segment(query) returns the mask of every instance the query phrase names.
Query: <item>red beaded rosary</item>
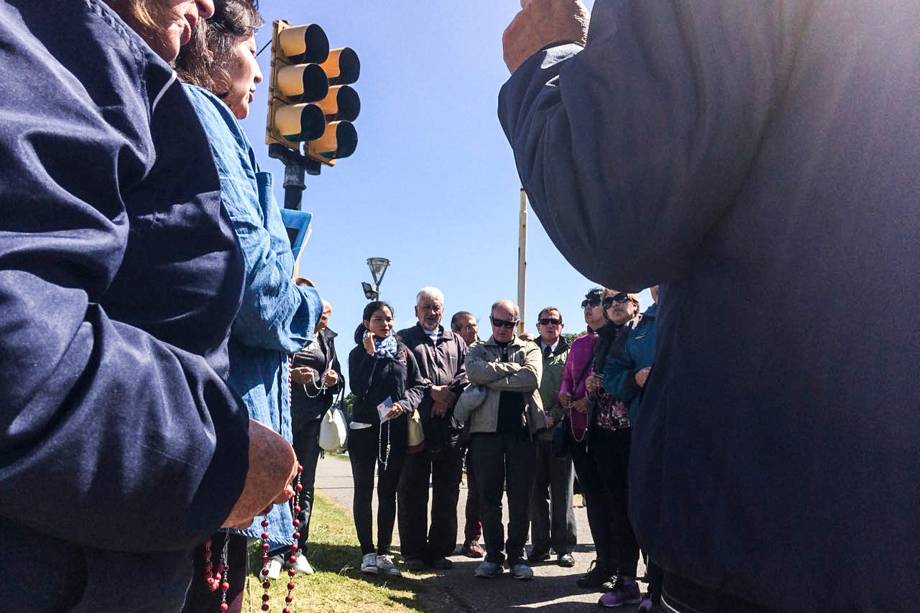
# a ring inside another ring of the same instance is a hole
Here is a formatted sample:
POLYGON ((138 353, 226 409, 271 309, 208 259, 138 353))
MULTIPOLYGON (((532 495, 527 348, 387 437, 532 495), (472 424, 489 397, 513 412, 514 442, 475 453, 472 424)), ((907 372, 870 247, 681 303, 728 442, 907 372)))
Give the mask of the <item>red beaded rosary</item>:
MULTIPOLYGON (((230 588, 228 555, 229 531, 225 537, 219 562, 215 571, 212 560, 212 539, 207 539, 204 544, 204 578, 210 591, 214 592, 220 589, 221 594, 220 611, 225 612, 229 610, 229 603, 227 603, 227 593, 230 588)), ((285 600, 286 605, 281 613, 292 613, 290 606, 293 601, 292 593, 295 587, 293 578, 297 571, 292 567, 296 563, 299 550, 300 524, 298 517, 301 511, 300 494, 303 489, 301 482, 302 465, 298 464, 294 487, 295 495, 292 501, 293 522, 294 531, 292 535, 294 541, 290 547, 290 556, 287 561, 291 566, 287 571, 289 578, 285 600)), ((268 530, 269 522, 267 516, 269 509, 265 510, 261 525, 260 543, 262 568, 260 572, 263 590, 261 611, 270 611, 270 596, 268 592, 271 585, 268 575, 269 556, 268 551, 270 547, 268 530)))

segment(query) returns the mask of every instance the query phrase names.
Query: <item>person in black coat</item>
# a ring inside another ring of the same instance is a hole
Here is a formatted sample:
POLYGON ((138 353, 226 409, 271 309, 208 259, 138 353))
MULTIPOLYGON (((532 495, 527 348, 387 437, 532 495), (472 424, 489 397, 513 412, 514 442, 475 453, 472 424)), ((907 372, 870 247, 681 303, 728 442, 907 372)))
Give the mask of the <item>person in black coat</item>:
POLYGON ((415 356, 393 333, 393 310, 386 302, 372 301, 364 308, 363 323, 355 332, 356 346, 349 355, 350 386, 355 398, 349 428, 348 448, 354 480, 353 514, 362 552, 361 571, 370 574, 401 575, 389 554, 396 513, 396 493, 408 442, 408 415, 417 409, 429 384, 420 374, 415 356), (378 473, 377 545, 375 549, 372 536, 372 502, 375 465, 378 473))
POLYGON ((332 405, 336 396, 345 384, 334 343, 337 334, 327 327, 332 311, 331 304, 323 300, 323 311, 316 328, 315 341, 308 344, 292 356, 291 380, 291 408, 293 445, 299 461, 303 467, 301 478, 302 491, 300 495, 301 508, 299 550, 294 568, 299 573, 312 574, 313 570, 307 559, 309 528, 313 503, 316 468, 320 452, 319 439, 322 418, 332 405))

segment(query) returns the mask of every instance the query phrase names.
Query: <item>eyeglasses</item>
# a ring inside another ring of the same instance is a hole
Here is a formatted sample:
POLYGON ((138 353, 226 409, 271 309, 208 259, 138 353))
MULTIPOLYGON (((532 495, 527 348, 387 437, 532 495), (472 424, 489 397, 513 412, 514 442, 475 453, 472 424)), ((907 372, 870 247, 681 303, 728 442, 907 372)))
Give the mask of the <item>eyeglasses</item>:
POLYGON ((519 323, 516 319, 511 321, 490 317, 490 320, 493 326, 503 328, 511 329, 515 327, 519 323))
POLYGON ((605 308, 608 307, 614 303, 625 303, 630 301, 632 299, 625 293, 620 292, 612 296, 605 297, 603 301, 605 308))
POLYGON ((601 299, 594 299, 590 300, 586 299, 582 301, 581 306, 583 309, 590 305, 592 307, 601 306, 601 299))
POLYGON ((559 325, 562 323, 561 319, 555 318, 542 318, 537 321, 541 325, 559 325))

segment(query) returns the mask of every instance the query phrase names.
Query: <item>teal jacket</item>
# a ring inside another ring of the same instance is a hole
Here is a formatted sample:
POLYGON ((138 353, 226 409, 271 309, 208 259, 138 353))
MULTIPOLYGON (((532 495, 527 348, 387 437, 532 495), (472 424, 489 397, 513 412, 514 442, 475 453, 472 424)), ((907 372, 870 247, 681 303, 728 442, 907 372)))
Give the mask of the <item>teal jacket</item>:
POLYGON ((658 305, 652 304, 641 317, 639 322, 634 328, 626 330, 627 336, 624 349, 618 356, 607 360, 603 372, 603 384, 608 393, 628 403, 630 423, 634 423, 637 416, 643 388, 636 383, 635 375, 639 370, 653 365, 655 358, 656 326, 658 305))

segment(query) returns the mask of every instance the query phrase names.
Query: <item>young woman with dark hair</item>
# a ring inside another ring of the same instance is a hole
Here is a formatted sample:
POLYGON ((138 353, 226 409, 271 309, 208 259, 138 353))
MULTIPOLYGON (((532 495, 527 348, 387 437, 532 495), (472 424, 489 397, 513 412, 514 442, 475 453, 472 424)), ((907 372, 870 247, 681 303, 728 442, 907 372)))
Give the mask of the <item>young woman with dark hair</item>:
MULTIPOLYGON (((247 117, 252 94, 262 77, 255 55, 254 32, 262 21, 252 0, 215 0, 215 14, 181 52, 175 66, 186 83, 185 89, 207 135, 221 185, 221 205, 227 214, 243 255, 245 274, 243 300, 229 340, 230 361, 229 384, 243 399, 251 417, 292 441, 288 379, 288 357, 313 339, 313 332, 323 308, 317 291, 307 282, 293 280, 294 259, 278 205, 273 196, 271 174, 259 170, 251 145, 238 120, 247 117)), ((258 516, 249 527, 229 535, 228 553, 232 572, 226 597, 230 612, 241 610, 246 562, 246 540, 267 533, 267 578, 278 579, 285 562, 284 554, 293 542, 293 519, 290 505, 275 505, 266 516, 258 516)), ((195 558, 196 571, 185 612, 214 611, 224 598, 219 591, 210 591, 204 578, 210 550, 212 565, 217 566, 226 534, 214 534, 209 545, 200 549, 195 558)))
POLYGON ((386 302, 372 301, 364 308, 362 322, 355 334, 356 346, 349 355, 350 388, 355 397, 349 428, 348 447, 354 481, 353 515, 362 551, 361 571, 370 574, 401 575, 391 557, 390 548, 396 513, 397 488, 408 442, 408 414, 414 412, 421 401, 428 382, 421 378, 414 354, 394 335, 393 310, 386 302), (378 474, 377 545, 375 549, 372 531, 372 503, 375 466, 378 474))

